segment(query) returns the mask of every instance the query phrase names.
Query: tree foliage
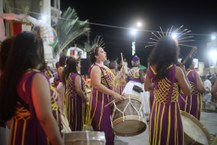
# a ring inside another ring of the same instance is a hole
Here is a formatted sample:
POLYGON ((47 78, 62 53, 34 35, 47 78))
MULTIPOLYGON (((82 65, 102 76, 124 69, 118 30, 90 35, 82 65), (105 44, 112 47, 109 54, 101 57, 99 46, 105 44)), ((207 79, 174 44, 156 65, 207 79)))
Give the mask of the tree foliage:
POLYGON ((90 29, 88 20, 83 21, 79 20, 79 18, 76 13, 75 10, 70 7, 62 14, 62 15, 60 19, 58 21, 56 26, 57 36, 58 34, 59 45, 54 49, 54 53, 55 55, 59 55, 63 50, 68 48, 70 44, 78 38, 83 35, 87 35, 89 33, 90 29))

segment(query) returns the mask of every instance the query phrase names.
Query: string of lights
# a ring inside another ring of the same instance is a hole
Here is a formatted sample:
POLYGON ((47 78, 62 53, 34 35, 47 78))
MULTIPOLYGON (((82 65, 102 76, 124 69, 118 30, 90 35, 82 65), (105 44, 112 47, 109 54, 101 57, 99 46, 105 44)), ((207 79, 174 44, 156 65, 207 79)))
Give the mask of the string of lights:
MULTIPOLYGON (((102 27, 113 28, 118 29, 131 30, 131 28, 121 26, 117 26, 108 24, 105 24, 93 22, 89 22, 90 25, 98 26, 102 27)), ((148 32, 152 33, 154 32, 158 32, 157 30, 143 29, 137 29, 137 31, 144 32, 148 32)), ((207 36, 211 37, 211 34, 205 34, 191 33, 192 36, 202 36, 207 37, 207 36)), ((71 21, 74 19, 62 18, 64 17, 51 16, 51 18, 56 18, 58 19, 71 21)), ((32 11, 28 11, 28 13, 33 14, 35 14, 41 16, 41 13, 34 12, 32 11)), ((10 8, 16 10, 17 10, 21 12, 24 10, 16 8, 10 8)), ((162 33, 166 33, 168 32, 164 32, 162 33)))

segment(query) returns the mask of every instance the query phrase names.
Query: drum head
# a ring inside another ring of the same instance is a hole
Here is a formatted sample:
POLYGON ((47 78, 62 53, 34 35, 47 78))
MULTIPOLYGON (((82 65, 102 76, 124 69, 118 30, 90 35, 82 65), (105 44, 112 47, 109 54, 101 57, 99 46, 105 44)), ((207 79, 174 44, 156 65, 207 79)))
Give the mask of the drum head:
POLYGON ((210 136, 207 130, 201 123, 201 122, 194 117, 188 113, 183 111, 181 111, 181 115, 184 131, 184 139, 186 144, 190 144, 205 145, 209 145, 210 137, 210 136))
POLYGON ((126 116, 123 122, 123 118, 118 118, 120 119, 116 120, 116 123, 114 127, 113 125, 113 130, 116 135, 121 136, 132 136, 137 135, 145 131, 147 127, 145 121, 146 123, 146 120, 142 118, 142 119, 137 116, 126 116), (118 120, 119 123, 117 123, 118 120))
POLYGON ((146 123, 147 125, 145 117, 141 114, 143 114, 142 109, 142 105, 139 97, 134 95, 124 94, 125 98, 124 100, 120 100, 114 103, 114 108, 112 116, 112 125, 114 133, 119 136, 132 136, 137 135, 145 131, 147 126, 146 127, 146 123))

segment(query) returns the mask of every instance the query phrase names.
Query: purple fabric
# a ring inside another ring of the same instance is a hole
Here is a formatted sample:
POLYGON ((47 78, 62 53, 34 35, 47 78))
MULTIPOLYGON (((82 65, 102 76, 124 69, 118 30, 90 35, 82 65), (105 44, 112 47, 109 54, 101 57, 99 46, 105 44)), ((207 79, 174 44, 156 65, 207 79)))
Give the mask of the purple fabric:
POLYGON ((141 80, 138 78, 133 78, 129 77, 129 80, 132 81, 141 83, 141 80))
MULTIPOLYGON (((93 88, 92 92, 91 105, 91 109, 92 125, 94 130, 97 131, 103 131, 105 134, 106 141, 106 145, 114 145, 114 137, 113 130, 111 126, 110 116, 111 116, 112 111, 109 105, 106 107, 104 106, 110 102, 112 98, 108 95, 101 92, 94 88, 93 88)), ((109 85, 110 83, 108 82, 112 81, 112 78, 110 72, 105 69, 106 68, 101 67, 101 70, 105 72, 100 74, 102 74, 101 81, 102 84, 110 89, 112 89, 112 86, 108 86, 105 80, 105 77, 107 80, 109 85), (103 74, 105 75, 103 78, 103 74)), ((91 69, 90 70, 91 72, 91 69)))
MULTIPOLYGON (((81 113, 84 112, 85 108, 82 107, 83 101, 82 102, 82 97, 77 94, 75 87, 75 81, 76 77, 80 74, 72 73, 70 73, 69 78, 67 81, 66 86, 66 92, 65 96, 67 104, 68 105, 66 105, 67 117, 69 121, 69 125, 72 131, 79 131, 83 129, 83 125, 85 118, 84 114, 81 113)), ((82 90, 85 91, 84 88, 85 84, 83 79, 81 79, 81 82, 82 90)))
POLYGON ((31 72, 25 74, 22 78, 18 86, 18 93, 21 99, 28 105, 29 109, 24 109, 22 104, 17 107, 17 110, 22 110, 22 111, 16 114, 13 119, 14 119, 10 131, 11 131, 9 144, 11 145, 14 143, 13 142, 17 145, 38 145, 38 144, 42 145, 46 145, 48 144, 46 135, 39 123, 38 119, 37 119, 35 110, 33 105, 31 93, 31 88, 32 78, 35 73, 36 72, 31 71, 31 72), (25 82, 26 82, 25 87, 25 93, 22 88, 22 87, 25 82), (24 114, 28 114, 28 112, 31 114, 27 115, 23 115, 24 112, 27 112, 24 114), (22 116, 23 119, 22 120, 20 116, 22 116), (22 138, 24 139, 22 144, 22 138), (17 122, 17 126, 16 124, 17 122), (26 124, 26 128, 25 126, 26 124))
POLYGON ((167 79, 159 80, 161 81, 154 80, 154 79, 156 75, 150 68, 149 66, 148 70, 148 74, 151 80, 153 81, 154 85, 154 89, 153 91, 154 95, 154 99, 150 116, 150 139, 149 141, 150 145, 154 145, 158 144, 163 145, 182 145, 184 144, 183 139, 184 138, 183 129, 180 112, 179 106, 177 101, 178 97, 177 94, 179 94, 178 90, 179 90, 176 79, 175 78, 176 67, 174 64, 172 67, 168 68, 167 75, 167 79), (165 89, 159 87, 164 87, 166 86, 159 83, 165 83, 165 81, 168 86, 166 87, 169 87, 167 91, 165 91, 165 89))
POLYGON ((191 95, 189 96, 187 96, 182 93, 180 94, 179 99, 180 109, 189 113, 199 120, 200 120, 201 111, 202 101, 202 95, 201 93, 197 91, 196 86, 197 88, 197 75, 198 75, 196 71, 197 70, 192 70, 187 73, 187 77, 191 85, 191 87, 193 91, 191 95))

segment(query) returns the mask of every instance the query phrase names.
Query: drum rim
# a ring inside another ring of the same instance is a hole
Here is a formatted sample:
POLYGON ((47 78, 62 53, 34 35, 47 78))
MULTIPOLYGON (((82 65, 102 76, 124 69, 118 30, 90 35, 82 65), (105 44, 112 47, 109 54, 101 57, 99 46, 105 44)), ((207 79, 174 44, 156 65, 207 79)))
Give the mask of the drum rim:
MULTIPOLYGON (((180 110, 181 116, 184 116, 191 119, 193 122, 197 124, 204 133, 206 136, 208 140, 209 145, 211 141, 211 139, 210 135, 208 131, 200 121, 192 115, 184 111, 180 110)), ((183 128, 184 135, 185 135, 192 140, 192 141, 197 142, 196 140, 192 139, 193 138, 189 136, 184 130, 183 128)))
POLYGON ((65 136, 71 134, 81 134, 85 136, 88 136, 88 138, 90 134, 98 135, 102 135, 102 137, 94 139, 93 138, 89 138, 88 141, 97 141, 104 142, 106 141, 105 137, 105 133, 102 131, 91 131, 85 130, 83 131, 75 131, 64 133, 63 132, 63 137, 64 143, 74 142, 79 141, 87 141, 87 139, 79 138, 72 138, 69 140, 65 140, 65 136))
MULTIPOLYGON (((138 101, 141 103, 141 98, 135 95, 127 94, 124 95, 124 100, 125 100, 129 99, 130 98, 130 99, 138 101), (129 96, 130 96, 130 97, 129 97, 129 96)), ((123 101, 123 100, 118 100, 116 101, 113 102, 116 103, 123 101)))
POLYGON ((64 143, 69 143, 76 142, 85 141, 83 142, 87 141, 86 142, 88 141, 89 142, 93 141, 104 142, 105 144, 106 140, 104 139, 87 139, 89 140, 85 139, 70 139, 72 140, 70 140, 65 141, 64 139, 64 143))
POLYGON ((83 132, 88 133, 98 133, 96 134, 100 133, 98 134, 104 134, 104 132, 102 131, 92 131, 86 130, 82 130, 80 131, 73 131, 65 133, 64 134, 77 133, 85 133, 83 132))
POLYGON ((143 132, 147 129, 147 123, 145 118, 137 116, 138 115, 126 115, 128 116, 117 118, 119 119, 114 119, 116 120, 112 121, 113 130, 116 135, 121 136, 132 136, 137 135, 143 132), (137 120, 144 124, 145 127, 141 129, 136 132, 126 134, 118 132, 114 129, 115 126, 122 122, 127 121, 129 121, 132 120, 134 121, 137 120))

